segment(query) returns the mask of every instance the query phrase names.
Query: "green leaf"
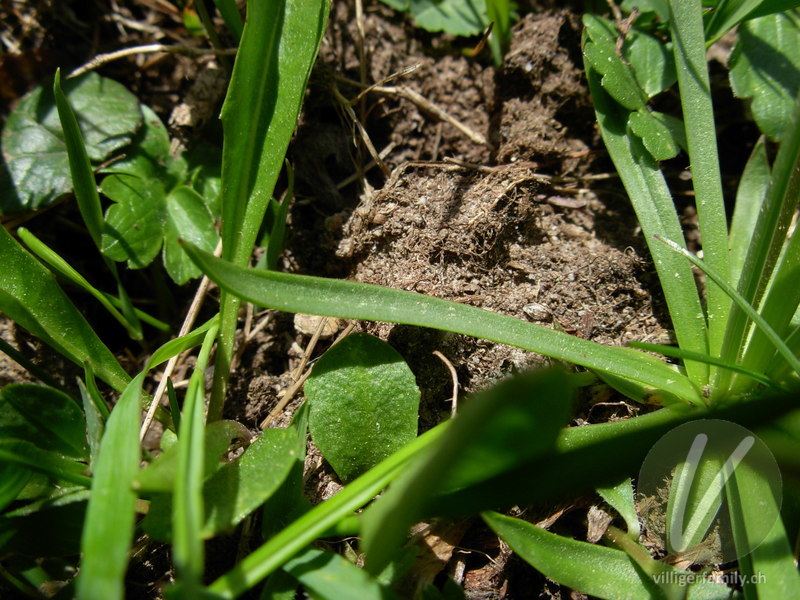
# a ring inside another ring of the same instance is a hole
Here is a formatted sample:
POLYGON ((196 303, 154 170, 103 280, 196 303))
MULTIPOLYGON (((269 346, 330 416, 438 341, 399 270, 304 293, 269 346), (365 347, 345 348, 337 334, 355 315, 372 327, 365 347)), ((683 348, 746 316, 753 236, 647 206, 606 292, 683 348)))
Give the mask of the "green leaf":
POLYGON ((86 425, 86 438, 89 444, 90 452, 90 467, 94 467, 99 451, 103 434, 105 430, 105 419, 98 409, 96 401, 87 387, 79 378, 78 383, 83 402, 86 425))
POLYGON ((148 360, 146 365, 145 370, 150 370, 189 349, 201 344, 207 331, 218 323, 218 316, 216 315, 185 335, 173 339, 167 342, 156 350, 148 360))
POLYGON ((589 38, 584 45, 583 50, 585 59, 598 73, 602 75, 601 84, 608 94, 620 104, 629 110, 634 111, 645 108, 648 97, 638 83, 631 67, 623 62, 616 50, 616 40, 613 34, 613 26, 609 29, 610 23, 604 19, 587 14, 582 18, 587 30, 589 38))
MULTIPOLYGON (((46 84, 36 88, 24 97, 9 116, 2 134, 2 151, 12 186, 0 199, 0 212, 5 213, 22 210, 33 210, 49 204, 73 188, 64 136, 57 112, 51 86, 46 84)), ((113 152, 128 144, 143 120, 137 99, 119 83, 102 77, 93 72, 64 82, 64 90, 75 111, 84 138, 89 159, 95 162, 105 160, 113 152)))
MULTIPOLYGON (((762 296, 773 276, 782 284, 770 286, 769 312, 762 308, 764 316, 770 313, 770 322, 783 321, 782 312, 787 311, 790 319, 796 309, 785 297, 775 295, 776 291, 782 289, 796 276, 793 272, 798 255, 800 239, 793 238, 789 243, 794 248, 794 252, 784 254, 780 276, 773 271, 786 243, 786 237, 800 198, 800 113, 800 98, 797 99, 792 122, 780 146, 771 172, 770 183, 760 211, 738 283, 737 289, 747 304, 758 306, 762 304, 762 296)), ((731 314, 726 335, 722 358, 730 360, 738 360, 745 342, 748 324, 746 311, 737 304, 731 314)), ((746 348, 747 360, 746 366, 760 364, 763 358, 762 352, 772 353, 772 343, 756 331, 746 348)), ((778 329, 784 334, 784 328, 779 324, 778 329)))
POLYGON ((639 538, 640 532, 640 525, 634 499, 634 493, 632 481, 630 477, 626 477, 615 485, 598 487, 597 490, 600 496, 622 516, 625 521, 628 531, 628 535, 635 540, 639 538))
POLYGON ((751 471, 743 473, 737 470, 729 482, 728 492, 737 497, 731 511, 734 534, 737 544, 744 544, 743 548, 750 549, 753 545, 747 538, 753 531, 763 532, 765 527, 770 528, 766 538, 750 552, 739 559, 739 566, 745 598, 790 598, 800 596, 800 577, 794 559, 791 543, 788 538, 786 528, 780 518, 773 518, 780 512, 772 491, 759 475, 751 471))
POLYGON ((15 384, 4 387, 0 392, 0 437, 11 437, 24 439, 36 444, 44 450, 50 450, 74 458, 88 458, 85 434, 85 420, 82 412, 76 401, 56 389, 30 384, 15 384))
POLYGON ((674 84, 677 78, 674 61, 669 48, 656 37, 648 33, 633 29, 625 38, 622 50, 623 55, 633 69, 634 75, 641 88, 649 98, 665 90, 674 84))
MULTIPOLYGON (((731 591, 725 586, 700 578, 692 585, 683 586, 677 583, 660 585, 624 551, 587 543, 556 535, 525 521, 491 512, 482 513, 483 520, 522 558, 547 577, 563 585, 592 596, 610 600, 621 600, 663 598, 668 597, 664 588, 671 587, 681 595, 671 597, 681 597, 726 600, 731 598, 731 591)), ((665 581, 680 581, 684 572, 651 559, 650 567, 656 577, 662 576, 665 581)))
POLYGON ((772 344, 789 365, 794 369, 796 373, 800 374, 800 359, 793 354, 791 350, 775 331, 746 299, 726 281, 724 276, 712 269, 710 265, 701 260, 684 248, 669 240, 659 238, 672 250, 682 255, 700 269, 732 299, 738 308, 752 320, 754 325, 767 341, 772 344))
POLYGON ((630 113, 628 124, 633 134, 641 138, 645 147, 655 160, 659 161, 668 160, 677 156, 680 149, 672 130, 667 125, 664 118, 668 115, 657 114, 645 109, 630 113))
MULTIPOLYGON (((327 0, 286 0, 282 2, 263 2, 250 0, 247 6, 247 18, 221 116, 224 134, 222 165, 222 254, 236 264, 244 266, 249 259, 279 174, 292 133, 295 128, 311 69, 326 27, 330 4, 327 0)), ((224 292, 221 298, 220 338, 218 344, 214 379, 208 413, 210 421, 221 418, 240 301, 224 292)))
MULTIPOLYGON (((688 151, 690 160, 700 234, 702 238, 704 256, 712 268, 727 277, 729 272, 728 259, 728 232, 718 153, 703 24, 701 0, 669 0, 671 18, 670 23, 688 151)), ((709 354, 719 356, 723 345, 731 304, 730 298, 717 285, 706 285, 706 312, 709 354)), ((690 350, 703 352, 701 348, 691 347, 690 350)), ((714 378, 714 368, 710 374, 714 378)))
POLYGON ((730 404, 716 410, 692 409, 677 404, 633 419, 581 427, 573 427, 563 430, 557 440, 555 452, 530 460, 506 473, 457 491, 438 495, 430 499, 429 516, 462 516, 488 509, 496 509, 551 500, 602 486, 615 485, 623 477, 638 473, 646 456, 656 441, 669 431, 682 423, 701 418, 717 418, 742 424, 750 429, 796 408, 796 395, 770 393, 747 401, 730 404))
MULTIPOLYGON (((249 440, 249 430, 238 422, 226 420, 212 423, 207 426, 205 431, 204 454, 204 479, 208 478, 223 466, 222 460, 235 440, 249 440)), ((147 467, 138 473, 133 484, 135 489, 145 492, 169 492, 173 490, 177 467, 178 445, 172 445, 167 448, 147 467)))
POLYGON ((65 496, 55 500, 48 500, 38 505, 34 511, 14 511, 21 514, 9 515, 0 517, 0 550, 3 554, 14 553, 37 558, 50 557, 73 556, 80 552, 80 540, 86 508, 86 498, 88 491, 84 490, 77 493, 72 492, 65 496))
POLYGON ((313 441, 344 483, 349 482, 415 438, 417 434, 420 393, 413 374, 401 356, 384 341, 366 334, 353 334, 331 348, 319 359, 305 385, 305 392, 310 404, 309 426, 313 441))
POLYGON ((103 193, 116 203, 108 208, 102 240, 102 252, 115 261, 127 261, 130 268, 142 268, 150 264, 164 244, 164 265, 172 279, 180 285, 197 276, 199 272, 179 247, 178 239, 183 238, 211 251, 217 244, 218 236, 214 226, 215 219, 201 195, 182 183, 187 174, 185 164, 169 158, 169 143, 166 130, 151 109, 143 107, 146 118, 146 132, 139 146, 134 148, 126 160, 115 164, 101 185, 103 193))
POLYGON ((290 428, 285 430, 268 429, 248 449, 238 460, 225 465, 209 479, 204 489, 204 498, 207 505, 206 519, 203 532, 206 537, 210 537, 222 531, 232 528, 270 497, 280 486, 285 479, 298 456, 295 443, 296 433, 290 428))
POLYGON ((201 587, 205 560, 205 548, 200 530, 204 519, 203 484, 205 473, 204 457, 205 425, 204 403, 205 395, 205 372, 213 343, 217 333, 215 325, 207 331, 190 380, 180 421, 182 425, 178 433, 178 456, 172 507, 173 543, 173 559, 176 568, 177 582, 183 597, 194 598, 201 587))
POLYGON ((715 9, 709 13, 705 28, 707 41, 709 45, 720 38, 731 29, 744 21, 778 13, 782 13, 800 6, 800 1, 796 0, 727 0, 717 2, 715 9))
POLYGON ((410 0, 410 11, 413 19, 418 26, 431 32, 443 31, 452 35, 461 36, 470 36, 479 34, 488 26, 489 22, 486 12, 486 5, 484 1, 478 0, 410 0))
POLYGON ((742 271, 747 251, 752 241, 759 212, 766 196, 770 178, 770 166, 766 151, 765 139, 761 137, 755 145, 741 176, 737 191, 735 209, 733 214, 729 236, 729 244, 731 277, 731 284, 736 286, 742 271))
POLYGON ((750 99, 752 112, 758 126, 771 140, 779 141, 789 126, 793 112, 794 104, 800 90, 800 15, 795 11, 783 14, 775 14, 745 22, 738 28, 738 40, 730 56, 730 74, 731 86, 737 96, 750 99))
MULTIPOLYGON (((203 502, 205 513, 201 534, 205 540, 232 528, 263 503, 280 487, 297 459, 296 432, 290 429, 269 429, 245 451, 239 459, 222 465, 206 481, 203 488, 203 502)), ((146 531, 158 540, 168 541, 172 535, 170 524, 171 498, 165 494, 154 498, 144 524, 146 531)), ((163 480, 168 474, 161 468, 158 474, 159 481, 163 480)), ((216 425, 209 423, 209 429, 216 425)))
POLYGON ((300 582, 313 597, 322 600, 339 600, 345 598, 349 600, 395 600, 399 598, 392 591, 382 586, 365 572, 339 555, 314 549, 310 549, 283 565, 283 569, 300 582))
POLYGON ((216 5, 222 16, 227 28, 237 41, 241 38, 244 25, 238 9, 237 3, 233 0, 214 0, 214 4, 216 5))
MULTIPOLYGON (((626 126, 630 113, 615 103, 600 83, 599 75, 587 61, 586 73, 602 137, 635 210, 662 286, 676 336, 681 347, 702 354, 709 354, 705 317, 690 266, 654 241, 653 235, 668 231, 676 239, 682 239, 683 233, 669 189, 657 163, 638 138, 630 135, 626 126)), ((691 380, 700 387, 708 382, 708 369, 705 365, 690 361, 685 363, 686 372, 691 380)), ((585 20, 595 28, 604 26, 602 21, 585 20)))
POLYGON ((3 229, 0 233, 0 262, 3 266, 0 278, 0 310, 10 318, 81 367, 85 361, 91 365, 94 372, 114 389, 123 390, 129 378, 112 354, 96 335, 84 318, 59 287, 52 274, 27 252, 3 229))
POLYGON ((80 572, 77 579, 77 599, 82 600, 121 600, 124 596, 124 578, 128 563, 130 545, 133 539, 136 496, 132 488, 132 482, 139 468, 140 456, 139 429, 142 383, 145 373, 141 373, 129 384, 112 411, 108 420, 95 466, 92 487, 81 544, 82 558, 80 572))
POLYGON ((665 393, 668 397, 690 402, 701 402, 696 390, 685 377, 654 357, 625 348, 604 346, 558 331, 470 306, 410 292, 361 283, 237 267, 187 244, 186 251, 208 276, 226 290, 256 304, 290 312, 400 323, 441 329, 516 346, 603 372, 613 373, 665 393))
POLYGON ((437 492, 448 492, 479 483, 506 472, 535 457, 552 452, 559 431, 566 421, 574 390, 562 372, 554 371, 528 374, 509 379, 484 392, 470 401, 438 442, 432 445, 413 462, 381 498, 371 505, 363 515, 361 550, 366 554, 366 569, 374 574, 380 573, 389 563, 403 542, 411 525, 424 516, 427 499, 437 492))
POLYGON ((27 484, 31 477, 32 472, 23 466, 17 464, 5 462, 0 462, 0 511, 17 498, 18 495, 27 484))
POLYGON ((90 294, 125 328, 133 339, 142 339, 141 330, 130 324, 124 316, 116 309, 107 295, 93 286, 59 255, 24 227, 20 227, 16 232, 19 237, 28 247, 34 253, 57 273, 90 294))
POLYGON ((227 599, 237 597, 274 571, 341 520, 352 516, 352 512, 371 500, 390 480, 396 476, 407 461, 436 440, 446 430, 445 426, 441 425, 425 433, 347 486, 336 495, 307 512, 241 561, 229 572, 219 578, 209 586, 209 590, 227 599))
POLYGON ((0 462, 17 464, 47 475, 50 479, 67 481, 81 486, 88 487, 92 481, 85 474, 86 468, 85 464, 52 451, 44 450, 34 443, 27 440, 2 437, 0 441, 0 462))

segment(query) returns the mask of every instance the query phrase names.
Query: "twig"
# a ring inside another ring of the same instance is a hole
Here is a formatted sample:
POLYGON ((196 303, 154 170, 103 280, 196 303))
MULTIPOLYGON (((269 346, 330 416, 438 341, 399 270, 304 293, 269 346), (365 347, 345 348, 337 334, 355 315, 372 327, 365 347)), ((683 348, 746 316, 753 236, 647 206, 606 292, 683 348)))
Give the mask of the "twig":
MULTIPOLYGON (((260 429, 266 429, 277 416, 283 411, 286 406, 303 386, 305 382, 313 370, 309 369, 296 381, 289 387, 276 405, 265 419, 260 423, 260 429)), ((350 323, 341 333, 332 344, 331 347, 334 346, 351 333, 355 326, 355 323, 350 323)))
POLYGON ((235 54, 237 50, 236 48, 218 50, 209 48, 198 48, 182 45, 147 44, 123 49, 104 54, 99 54, 89 61, 69 74, 68 78, 76 77, 113 61, 130 56, 139 54, 160 53, 164 53, 183 54, 189 56, 200 56, 212 54, 226 56, 235 54))
POLYGON ((452 399, 451 414, 454 418, 457 412, 458 400, 458 391, 459 385, 456 370, 452 364, 440 351, 436 350, 431 353, 441 360, 449 371, 452 379, 452 399))
POLYGON ((485 137, 457 119, 435 104, 414 90, 405 86, 395 86, 391 87, 381 86, 376 86, 370 89, 377 93, 389 96, 404 98, 417 106, 422 110, 441 120, 449 123, 455 127, 475 143, 488 146, 489 144, 485 137))

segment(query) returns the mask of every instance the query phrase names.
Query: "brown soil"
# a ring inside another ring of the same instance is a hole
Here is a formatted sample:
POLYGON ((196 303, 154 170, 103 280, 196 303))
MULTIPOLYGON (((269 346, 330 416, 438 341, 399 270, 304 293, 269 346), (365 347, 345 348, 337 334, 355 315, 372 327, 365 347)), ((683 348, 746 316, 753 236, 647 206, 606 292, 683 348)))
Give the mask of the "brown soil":
MULTIPOLYGON (((603 153, 582 72, 579 14, 552 2, 534 2, 514 28, 512 47, 501 70, 489 65, 485 51, 478 59, 467 56, 463 41, 422 32, 375 0, 365 2, 363 45, 351 3, 336 2, 296 137, 289 152, 296 167, 298 197, 291 211, 288 248, 281 265, 286 270, 351 279, 425 293, 531 321, 602 343, 621 345, 633 339, 663 343, 670 336, 655 278, 634 217, 603 153), (393 89, 367 92, 352 108, 378 153, 385 150, 384 167, 367 168, 372 157, 340 100, 357 98, 363 84, 393 89), (441 119, 441 110, 464 126, 460 129, 441 119), (409 100, 416 92, 428 105, 409 100)), ((456 369, 460 393, 470 393, 516 370, 546 361, 532 353, 467 337, 386 324, 357 323, 355 328, 386 338, 407 359, 423 392, 422 425, 425 429, 450 413, 451 376, 432 352, 438 349, 456 369)), ((436 527, 419 535, 435 557, 414 573, 438 584, 445 572, 463 586, 469 598, 565 598, 577 596, 546 580, 517 558, 478 522, 436 527)), ((255 431, 291 385, 315 327, 295 322, 290 315, 275 314, 243 351, 232 379, 225 417, 237 419, 255 431)), ((194 76, 208 64, 172 55, 145 66, 131 62, 114 64, 102 72, 131 86, 142 100, 158 108, 165 122, 188 88, 184 75, 194 76)), ((632 410, 599 385, 583 400, 574 417, 576 424, 625 417, 632 410)), ((313 503, 327 498, 340 488, 332 472, 312 447, 307 464, 308 489, 313 503)), ((583 527, 588 503, 579 500, 569 507, 539 507, 524 516, 551 524, 563 513, 572 511, 570 527, 583 527)), ((153 40, 117 39, 95 24, 105 35, 91 53, 153 40)), ((152 25, 179 37, 177 17, 159 13, 152 25)), ((25 379, 23 373, 0 362, 0 383, 25 379)), ((185 141, 209 131, 183 125, 172 132, 185 141)), ((302 398, 299 394, 273 423, 286 424, 302 398)), ((310 353, 313 361, 331 342, 328 336, 310 353)), ((143 8, 134 7, 128 17, 141 19, 143 8)), ((1 321, 3 339, 15 339, 1 321)))

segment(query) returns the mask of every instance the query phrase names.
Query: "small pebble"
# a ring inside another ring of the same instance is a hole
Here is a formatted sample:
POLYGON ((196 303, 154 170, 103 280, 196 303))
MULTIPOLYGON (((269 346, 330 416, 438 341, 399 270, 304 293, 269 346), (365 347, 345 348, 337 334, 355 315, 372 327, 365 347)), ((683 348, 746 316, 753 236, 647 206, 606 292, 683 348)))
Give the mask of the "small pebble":
POLYGON ((328 319, 323 327, 320 338, 329 338, 333 336, 339 331, 341 324, 341 320, 337 318, 303 314, 299 313, 294 315, 294 326, 296 331, 304 335, 311 336, 314 334, 321 320, 328 319))

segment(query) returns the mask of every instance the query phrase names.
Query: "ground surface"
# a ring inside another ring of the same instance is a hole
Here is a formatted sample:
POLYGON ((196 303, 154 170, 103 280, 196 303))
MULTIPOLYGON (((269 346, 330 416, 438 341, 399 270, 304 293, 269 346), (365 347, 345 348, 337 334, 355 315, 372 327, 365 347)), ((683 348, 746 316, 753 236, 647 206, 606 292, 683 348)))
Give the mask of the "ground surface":
MULTIPOLYGON (((555 2, 524 3, 504 66, 493 68, 486 53, 470 58, 467 51, 476 44, 423 32, 376 1, 365 2, 364 22, 358 24, 352 2, 336 2, 290 156, 297 169, 298 193, 290 215, 289 240, 281 268, 302 273, 347 278, 425 293, 554 327, 600 343, 621 345, 631 340, 667 343, 670 334, 657 284, 634 216, 599 142, 582 70, 579 14, 555 2), (349 114, 343 104, 373 83, 383 87, 365 93, 349 114), (376 166, 363 138, 368 137, 384 164, 376 166), (358 134, 352 115, 364 125, 366 136, 358 134), (441 120, 444 112, 461 126, 441 120)), ((151 42, 199 44, 180 25, 179 16, 159 2, 122 3, 115 11, 101 3, 51 3, 40 0, 28 14, 19 3, 8 3, 4 20, 27 60, 2 58, 6 109, 40 76, 65 59, 73 68, 100 52, 151 42)), ((334 322, 314 348, 309 345, 317 323, 278 314, 257 313, 250 323, 264 325, 243 344, 225 414, 255 431, 266 421, 284 425, 303 396, 299 393, 283 408, 286 391, 304 370, 304 357, 315 359, 348 324, 334 322)), ((438 350, 455 368, 461 395, 481 389, 493 380, 546 359, 523 351, 476 339, 384 324, 355 323, 354 328, 388 339, 408 361, 423 392, 421 427, 428 428, 450 413, 452 381, 447 367, 431 353, 438 350)), ((435 555, 414 571, 423 582, 447 573, 463 585, 469 598, 576 598, 516 559, 484 527, 469 522, 438 524, 420 534, 435 555)), ((224 73, 225 61, 158 55, 136 57, 105 66, 100 73, 120 80, 168 121, 175 107, 185 101, 194 81, 217 66, 224 73)), ((617 401, 608 389, 597 385, 581 401, 573 418, 576 425, 630 416, 639 409, 617 401)), ((522 511, 531 520, 565 528, 585 540, 588 498, 522 511)), ((163 549, 152 547, 153 555, 131 569, 131 591, 140 597, 154 597, 163 572, 163 549)), ((340 487, 322 458, 312 451, 307 466, 308 492, 315 503, 331 495, 340 487)), ((220 143, 217 125, 172 126, 172 133, 187 143, 220 143)), ((0 322, 0 335, 41 362, 50 356, 7 322, 0 322)), ((32 215, 29 227, 52 230, 46 219, 68 219, 75 209, 67 202, 42 216, 32 215)), ((24 373, 0 355, 0 384, 24 379, 24 373)), ((177 292, 175 323, 193 291, 177 292)), ((207 116, 218 110, 213 94, 201 104, 207 116)), ((139 360, 142 349, 118 348, 139 360)), ((231 553, 222 540, 212 550, 231 553)))

